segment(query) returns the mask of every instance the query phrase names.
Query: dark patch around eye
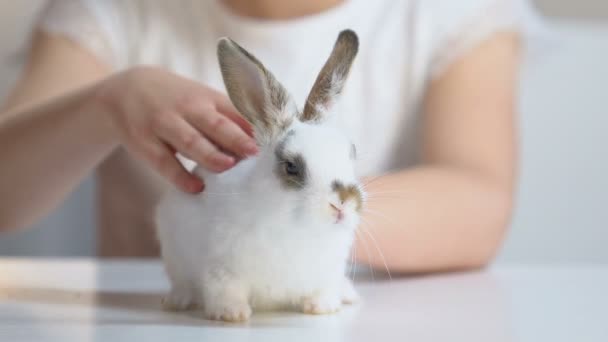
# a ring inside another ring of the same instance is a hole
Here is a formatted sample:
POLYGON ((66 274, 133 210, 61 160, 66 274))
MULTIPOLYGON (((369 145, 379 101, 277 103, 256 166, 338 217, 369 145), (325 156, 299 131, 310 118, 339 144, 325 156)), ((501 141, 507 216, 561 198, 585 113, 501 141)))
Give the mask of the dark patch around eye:
POLYGON ((357 156, 357 150, 355 144, 351 144, 351 148, 350 155, 351 160, 356 160, 357 156))
POLYGON ((285 137, 278 143, 275 152, 277 162, 275 168, 275 174, 280 180, 283 186, 288 189, 292 189, 296 190, 304 188, 306 186, 308 174, 305 161, 301 155, 290 153, 285 150, 288 139, 296 133, 293 130, 286 133, 285 137), (293 173, 288 173, 286 166, 287 162, 292 164, 292 169, 295 169, 299 172, 293 173))
POLYGON ((285 159, 279 159, 275 171, 281 181, 282 185, 288 189, 293 189, 297 190, 301 189, 305 187, 307 182, 307 171, 305 162, 303 158, 299 155, 292 155, 290 156, 285 156, 284 155, 285 159), (298 171, 297 173, 293 174, 287 172, 285 165, 288 161, 295 166, 298 171))

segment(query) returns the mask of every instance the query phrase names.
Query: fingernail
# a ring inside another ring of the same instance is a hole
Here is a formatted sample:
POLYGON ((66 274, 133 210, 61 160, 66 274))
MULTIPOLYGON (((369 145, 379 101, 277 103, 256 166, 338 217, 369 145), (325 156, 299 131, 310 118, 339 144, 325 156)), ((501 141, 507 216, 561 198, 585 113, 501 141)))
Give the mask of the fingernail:
POLYGON ((259 151, 257 144, 254 142, 250 141, 250 142, 245 143, 243 149, 244 147, 244 151, 249 155, 254 155, 258 153, 259 151))
POLYGON ((190 182, 189 187, 188 185, 189 190, 193 193, 199 193, 203 191, 205 186, 203 182, 199 180, 195 180, 195 181, 190 182))
POLYGON ((229 167, 235 164, 235 159, 232 157, 224 155, 219 155, 215 157, 215 162, 220 166, 225 167, 229 167))

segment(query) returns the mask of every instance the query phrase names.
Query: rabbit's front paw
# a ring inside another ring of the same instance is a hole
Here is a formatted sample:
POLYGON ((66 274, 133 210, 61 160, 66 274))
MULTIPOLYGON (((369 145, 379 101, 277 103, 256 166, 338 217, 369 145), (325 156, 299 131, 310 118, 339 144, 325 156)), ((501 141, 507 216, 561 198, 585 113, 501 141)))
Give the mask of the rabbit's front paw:
POLYGON ((205 318, 213 320, 220 320, 228 322, 243 322, 247 321, 250 317, 252 313, 251 308, 248 303, 230 303, 232 304, 218 305, 214 305, 209 308, 205 308, 205 318))
POLYGON ((341 301, 339 296, 319 296, 307 297, 302 300, 301 309, 303 313, 316 315, 329 314, 334 313, 340 310, 341 306, 341 301))
POLYGON ((206 285, 203 289, 204 314, 207 319, 216 320, 220 320, 228 322, 243 322, 248 320, 252 314, 252 310, 249 304, 247 288, 243 283, 235 279, 230 278, 222 274, 225 277, 210 276, 206 278, 206 285), (218 279, 223 281, 217 281, 218 279))
POLYGON ((172 289, 170 293, 167 297, 163 298, 162 303, 163 309, 167 311, 181 311, 190 310, 196 308, 196 304, 190 291, 172 289))

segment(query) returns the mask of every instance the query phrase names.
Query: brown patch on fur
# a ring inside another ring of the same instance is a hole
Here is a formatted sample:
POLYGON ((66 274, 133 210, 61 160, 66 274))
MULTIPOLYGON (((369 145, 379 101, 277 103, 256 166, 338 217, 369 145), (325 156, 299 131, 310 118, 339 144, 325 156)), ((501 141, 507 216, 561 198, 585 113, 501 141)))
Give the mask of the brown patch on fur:
POLYGON ((304 110, 300 117, 301 121, 317 122, 321 120, 322 113, 318 111, 317 106, 329 106, 333 98, 341 93, 344 82, 348 76, 351 66, 358 51, 358 36, 351 30, 344 30, 339 35, 330 56, 318 76, 306 102, 304 110))
POLYGON ((359 189, 356 185, 350 185, 346 186, 341 182, 336 180, 332 184, 332 190, 336 192, 341 202, 344 203, 351 199, 356 202, 356 210, 359 211, 362 209, 362 195, 359 189))

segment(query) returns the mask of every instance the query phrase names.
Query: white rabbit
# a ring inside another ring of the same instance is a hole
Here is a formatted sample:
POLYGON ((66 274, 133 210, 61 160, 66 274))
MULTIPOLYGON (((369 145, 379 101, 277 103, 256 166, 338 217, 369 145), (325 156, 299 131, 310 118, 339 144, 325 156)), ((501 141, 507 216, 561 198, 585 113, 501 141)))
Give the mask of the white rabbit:
POLYGON ((203 193, 195 196, 172 190, 161 202, 157 211, 157 224, 163 259, 172 287, 164 303, 167 309, 182 310, 202 306, 206 318, 229 321, 243 321, 249 318, 253 309, 270 309, 295 308, 311 315, 337 312, 343 303, 352 303, 358 298, 351 282, 345 277, 346 265, 364 200, 364 193, 356 178, 354 169, 355 147, 340 129, 331 125, 325 117, 331 115, 332 105, 340 93, 358 49, 358 39, 354 31, 346 30, 340 33, 330 57, 317 78, 303 111, 299 111, 287 91, 258 60, 233 41, 223 37, 218 43, 218 57, 227 91, 236 108, 251 122, 261 152, 257 156, 243 161, 227 172, 214 174, 198 168, 193 171, 205 179, 206 187, 203 193))

